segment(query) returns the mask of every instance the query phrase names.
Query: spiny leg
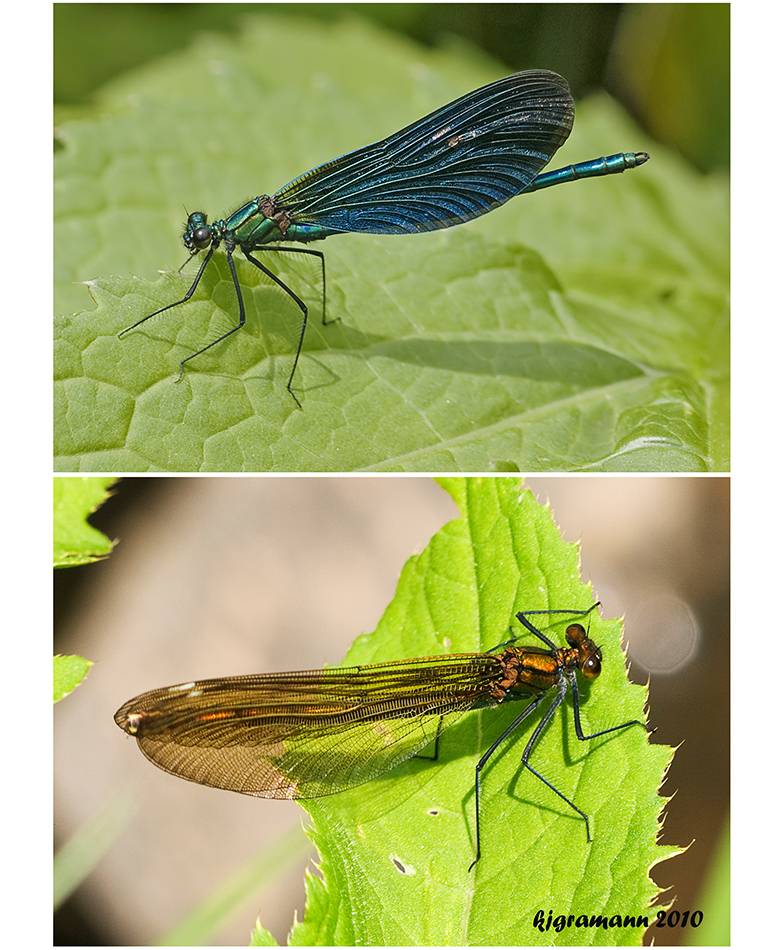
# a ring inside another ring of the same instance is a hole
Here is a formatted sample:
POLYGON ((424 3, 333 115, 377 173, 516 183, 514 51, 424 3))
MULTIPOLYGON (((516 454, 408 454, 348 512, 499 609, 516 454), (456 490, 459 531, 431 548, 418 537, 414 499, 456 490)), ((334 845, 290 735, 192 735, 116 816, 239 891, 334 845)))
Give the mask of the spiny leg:
POLYGON ((567 686, 566 677, 562 677, 558 686, 558 693, 547 711, 538 724, 525 749, 521 761, 523 766, 538 778, 553 791, 578 814, 583 818, 586 827, 587 841, 591 843, 590 829, 588 816, 574 803, 528 763, 530 756, 541 735, 562 703, 566 693, 567 686))
POLYGON ((536 697, 493 743, 480 759, 475 770, 475 811, 477 848, 476 857, 469 867, 469 873, 477 863, 481 855, 480 838, 480 773, 489 759, 498 747, 523 720, 540 705, 546 694, 543 693, 536 697))
MULTIPOLYGON (((239 309, 239 320, 238 324, 211 342, 182 360, 180 364, 180 374, 177 381, 180 382, 183 376, 185 363, 203 353, 216 345, 241 328, 245 322, 245 308, 233 258, 233 248, 227 248, 226 254, 237 297, 239 309)), ((202 271, 204 266, 209 259, 209 254, 202 267, 202 271)))
POLYGON ((190 288, 182 299, 163 307, 144 317, 132 325, 122 330, 118 333, 118 337, 122 337, 126 333, 135 328, 149 319, 167 310, 187 302, 192 296, 201 280, 203 273, 216 248, 212 246, 202 261, 197 274, 190 288))
POLYGON ((262 245, 254 249, 258 250, 308 254, 319 258, 321 262, 322 280, 322 325, 328 325, 337 322, 338 318, 328 321, 326 319, 326 291, 325 258, 323 252, 317 250, 302 248, 262 245))
POLYGON ((600 602, 596 602, 590 607, 583 610, 569 609, 534 610, 518 612, 516 616, 518 620, 531 632, 546 644, 550 649, 555 650, 559 648, 553 642, 527 620, 527 617, 534 615, 542 615, 565 614, 573 616, 584 616, 590 613, 600 605, 600 602))
MULTIPOLYGON (((298 295, 282 280, 253 256, 248 249, 243 248, 243 252, 248 260, 269 277, 289 295, 299 307, 303 316, 302 325, 297 348, 290 375, 287 384, 287 388, 298 407, 302 408, 300 402, 293 391, 291 385, 298 362, 304 339, 308 316, 308 308, 298 295)), ((291 250, 302 253, 320 254, 320 252, 275 247, 263 249, 282 250, 291 250)))

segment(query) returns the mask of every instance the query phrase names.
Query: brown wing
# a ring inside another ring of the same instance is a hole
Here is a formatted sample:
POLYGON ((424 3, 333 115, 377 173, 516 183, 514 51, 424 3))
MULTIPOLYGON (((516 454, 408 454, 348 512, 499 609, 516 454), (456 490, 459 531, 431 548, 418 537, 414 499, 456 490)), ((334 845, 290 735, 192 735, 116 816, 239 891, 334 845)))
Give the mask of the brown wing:
POLYGON ((390 662, 368 666, 208 680, 147 692, 123 705, 114 716, 118 725, 136 738, 144 755, 159 768, 193 782, 266 798, 316 798, 367 782, 417 753, 469 709, 487 699, 490 682, 499 675, 499 658, 482 654, 465 654, 390 662))

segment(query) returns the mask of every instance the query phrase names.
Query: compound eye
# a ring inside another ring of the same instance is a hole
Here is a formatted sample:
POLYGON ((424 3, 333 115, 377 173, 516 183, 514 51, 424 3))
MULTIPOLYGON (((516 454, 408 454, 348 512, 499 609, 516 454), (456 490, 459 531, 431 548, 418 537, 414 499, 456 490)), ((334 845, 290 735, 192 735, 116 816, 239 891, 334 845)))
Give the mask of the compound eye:
POLYGON ((565 632, 565 638, 568 644, 573 647, 576 647, 583 643, 586 639, 586 632, 584 627, 580 624, 575 623, 568 626, 565 632))
POLYGON ((196 229, 191 236, 191 241, 192 245, 201 250, 205 249, 211 244, 212 238, 212 232, 210 228, 206 226, 203 226, 196 229))
POLYGON ((597 650, 597 652, 590 655, 583 664, 581 668, 582 674, 589 680, 595 679, 601 674, 601 661, 602 659, 600 651, 597 650))

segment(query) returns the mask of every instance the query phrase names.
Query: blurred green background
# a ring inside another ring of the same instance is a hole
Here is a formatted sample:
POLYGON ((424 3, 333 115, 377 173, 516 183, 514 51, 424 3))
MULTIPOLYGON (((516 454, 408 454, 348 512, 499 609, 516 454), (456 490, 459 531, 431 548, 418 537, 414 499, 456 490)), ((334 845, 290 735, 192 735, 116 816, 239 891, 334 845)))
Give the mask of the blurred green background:
POLYGON ((703 171, 729 170, 729 4, 427 4, 61 4, 54 4, 54 95, 58 118, 89 107, 91 94, 106 81, 169 52, 186 48, 201 30, 227 34, 240 30, 242 18, 252 14, 275 12, 287 16, 334 21, 351 16, 374 20, 405 36, 431 47, 470 42, 513 70, 536 67, 552 69, 567 77, 576 100, 600 87, 622 102, 654 138, 679 150, 682 155, 703 171))

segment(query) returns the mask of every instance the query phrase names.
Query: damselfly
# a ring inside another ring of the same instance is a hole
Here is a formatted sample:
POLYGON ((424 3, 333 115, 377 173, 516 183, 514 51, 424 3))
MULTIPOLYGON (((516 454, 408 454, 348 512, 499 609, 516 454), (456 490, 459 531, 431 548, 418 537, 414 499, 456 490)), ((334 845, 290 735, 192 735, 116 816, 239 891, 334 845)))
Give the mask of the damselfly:
POLYGON ((286 673, 241 676, 199 681, 147 692, 125 703, 115 714, 116 724, 136 738, 143 754, 159 768, 193 782, 264 798, 307 799, 330 795, 367 782, 417 754, 433 741, 437 744, 440 734, 467 712, 529 697, 528 705, 487 749, 475 768, 476 863, 480 856, 480 773, 499 745, 555 690, 551 704, 533 731, 522 755, 522 765, 545 784, 585 821, 587 841, 591 841, 589 817, 528 761, 544 731, 571 688, 576 736, 584 741, 635 725, 649 728, 637 719, 585 735, 581 727, 576 670, 591 681, 601 673, 602 652, 579 623, 571 623, 564 632, 568 647, 559 647, 529 621, 530 616, 561 614, 585 616, 599 604, 585 610, 536 610, 517 613, 518 620, 546 646, 518 646, 514 639, 487 653, 466 653, 393 661, 370 665, 286 673))
POLYGON ((233 256, 236 250, 286 292, 301 310, 302 324, 287 387, 298 406, 302 407, 291 386, 303 344, 308 316, 307 305, 290 287, 250 252, 256 250, 297 252, 315 256, 321 261, 322 321, 326 325, 326 278, 323 252, 311 249, 275 246, 272 242, 310 243, 339 233, 410 234, 442 229, 462 224, 497 208, 516 195, 533 192, 568 181, 619 173, 642 164, 650 158, 645 152, 619 153, 539 174, 571 133, 575 108, 567 83, 560 75, 543 69, 519 72, 470 92, 383 140, 334 159, 298 177, 271 196, 264 194, 251 199, 225 218, 210 222, 204 211, 190 213, 182 239, 191 256, 207 251, 186 296, 145 316, 120 332, 120 336, 155 316, 191 299, 214 252, 224 245, 240 315, 235 326, 180 361, 180 380, 186 363, 221 342, 245 325, 245 306, 233 256))

